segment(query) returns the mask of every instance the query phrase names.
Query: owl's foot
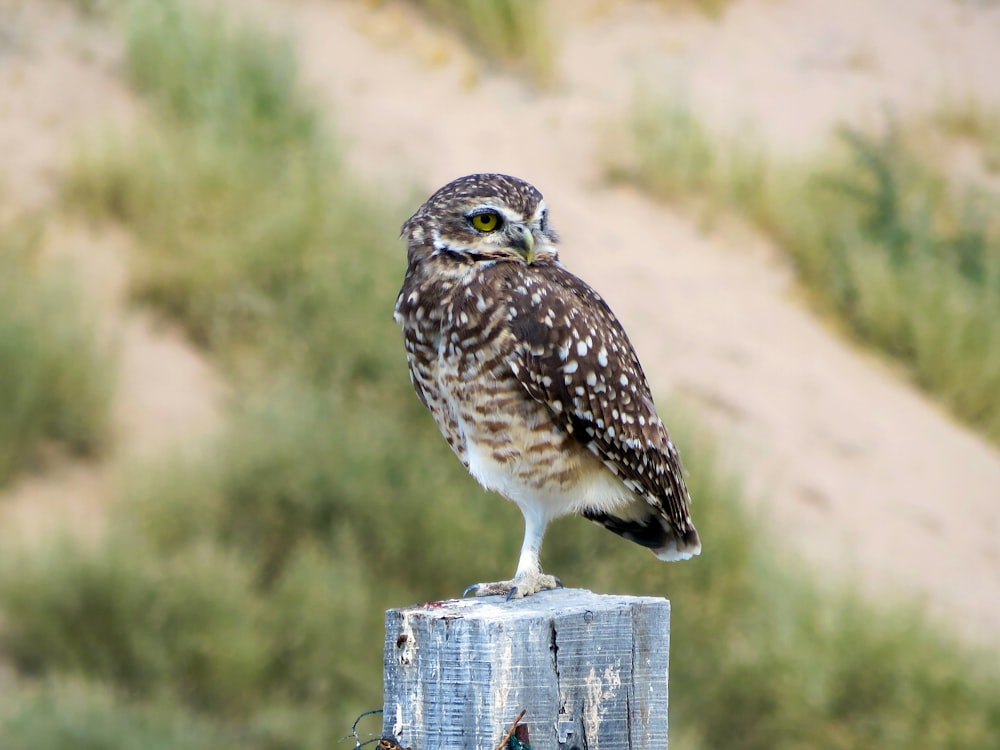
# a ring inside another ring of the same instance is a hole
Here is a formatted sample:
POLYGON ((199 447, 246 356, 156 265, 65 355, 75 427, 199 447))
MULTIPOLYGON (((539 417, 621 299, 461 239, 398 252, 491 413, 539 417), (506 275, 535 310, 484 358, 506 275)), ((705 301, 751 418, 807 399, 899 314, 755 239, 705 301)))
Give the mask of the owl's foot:
POLYGON ((556 577, 539 572, 506 581, 473 584, 464 590, 462 597, 473 596, 477 597, 499 595, 505 596, 507 601, 523 598, 545 590, 563 588, 562 582, 556 577))

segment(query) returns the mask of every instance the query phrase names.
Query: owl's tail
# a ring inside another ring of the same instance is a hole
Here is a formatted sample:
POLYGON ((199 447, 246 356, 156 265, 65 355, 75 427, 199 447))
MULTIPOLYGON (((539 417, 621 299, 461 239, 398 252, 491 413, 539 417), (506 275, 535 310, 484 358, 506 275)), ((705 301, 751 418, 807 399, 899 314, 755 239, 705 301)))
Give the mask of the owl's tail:
POLYGON ((587 510, 582 515, 630 541, 648 548, 660 559, 666 561, 674 561, 690 559, 701 552, 701 544, 697 529, 688 521, 682 529, 655 508, 643 502, 639 513, 636 503, 622 510, 622 515, 630 516, 624 518, 617 514, 594 510, 587 510))
POLYGON ((679 530, 671 524, 671 529, 662 545, 652 548, 653 553, 660 559, 666 561, 675 561, 689 559, 701 553, 701 542, 697 531, 693 525, 688 523, 685 529, 679 530))

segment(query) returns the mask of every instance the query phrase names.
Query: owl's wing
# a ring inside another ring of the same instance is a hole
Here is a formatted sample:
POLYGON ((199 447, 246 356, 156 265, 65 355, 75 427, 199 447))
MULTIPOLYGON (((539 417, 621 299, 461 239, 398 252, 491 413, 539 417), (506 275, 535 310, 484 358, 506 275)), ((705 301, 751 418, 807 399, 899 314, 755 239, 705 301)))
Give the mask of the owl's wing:
POLYGON ((689 498, 679 454, 656 412, 646 378, 633 348, 622 327, 604 300, 584 282, 556 264, 535 264, 533 276, 522 276, 511 288, 511 308, 518 312, 509 324, 518 344, 512 369, 529 396, 545 404, 558 424, 594 453, 630 489, 653 505, 660 507, 673 526, 684 535, 692 527, 688 509, 689 498))

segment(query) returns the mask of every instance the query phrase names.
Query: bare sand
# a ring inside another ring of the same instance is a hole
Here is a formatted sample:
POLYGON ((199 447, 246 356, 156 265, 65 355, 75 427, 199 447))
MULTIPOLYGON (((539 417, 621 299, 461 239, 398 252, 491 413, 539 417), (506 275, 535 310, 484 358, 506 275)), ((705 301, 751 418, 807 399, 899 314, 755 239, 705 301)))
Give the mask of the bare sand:
MULTIPOLYGON (((720 129, 751 128, 780 150, 805 152, 825 143, 835 123, 877 121, 887 109, 902 114, 923 109, 946 95, 971 96, 1000 105, 1000 7, 980 3, 933 0, 844 0, 736 0, 720 21, 669 13, 658 3, 564 0, 552 3, 559 39, 557 84, 548 92, 487 69, 452 35, 430 25, 403 3, 259 0, 252 13, 295 41, 309 90, 330 111, 353 170, 389 195, 408 195, 415 184, 429 191, 455 177, 477 171, 505 171, 530 180, 546 194, 566 265, 596 287, 623 319, 660 399, 678 404, 715 436, 725 462, 743 476, 753 501, 781 540, 833 578, 856 577, 876 596, 917 598, 950 627, 977 641, 996 643, 1000 627, 1000 451, 955 420, 877 354, 860 349, 814 316, 800 300, 788 265, 777 250, 742 230, 704 234, 692 218, 602 178, 602 159, 620 145, 608 123, 625 115, 638 85, 681 91, 720 129)), ((10 158, 0 167, 8 186, 25 179, 51 185, 62 162, 54 155, 77 128, 101 120, 91 101, 129 101, 115 61, 115 42, 50 0, 21 5, 17 45, 0 47, 0 91, 16 82, 25 92, 17 105, 0 104, 0 153, 10 154, 13 138, 26 138, 33 157, 10 158)), ((158 329, 122 303, 115 305, 122 329, 141 339, 132 349, 123 335, 121 429, 125 442, 159 434, 167 415, 213 413, 223 386, 183 339, 158 329)), ((0 510, 46 504, 4 497, 0 510)))

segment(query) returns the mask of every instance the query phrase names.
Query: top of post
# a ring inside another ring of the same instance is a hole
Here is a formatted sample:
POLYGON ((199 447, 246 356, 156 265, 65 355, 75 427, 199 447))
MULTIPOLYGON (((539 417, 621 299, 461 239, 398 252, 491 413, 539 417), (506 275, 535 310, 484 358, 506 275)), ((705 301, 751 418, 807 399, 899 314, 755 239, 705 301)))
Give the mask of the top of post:
POLYGON ((431 602, 395 609, 390 612, 405 616, 432 619, 479 619, 493 621, 512 621, 550 616, 557 613, 561 615, 583 614, 589 612, 632 609, 638 607, 669 607, 669 600, 658 597, 597 594, 585 589, 568 589, 564 588, 539 592, 529 597, 507 601, 502 596, 474 597, 431 602))

